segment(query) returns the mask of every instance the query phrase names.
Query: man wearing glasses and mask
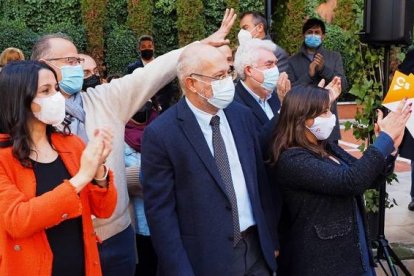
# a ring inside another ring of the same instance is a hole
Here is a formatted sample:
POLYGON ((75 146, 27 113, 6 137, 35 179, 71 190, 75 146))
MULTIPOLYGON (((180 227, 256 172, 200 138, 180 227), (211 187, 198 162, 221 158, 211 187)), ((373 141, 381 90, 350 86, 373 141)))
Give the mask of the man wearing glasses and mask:
POLYGON ((251 112, 241 105, 233 101, 235 88, 231 77, 228 73, 229 66, 224 55, 217 49, 207 45, 195 44, 187 47, 180 56, 177 68, 177 73, 181 87, 185 94, 181 100, 146 127, 143 139, 141 160, 145 207, 154 247, 158 257, 159 275, 269 275, 276 269, 274 244, 265 217, 264 210, 270 210, 274 207, 266 205, 269 201, 262 199, 261 186, 266 185, 261 179, 265 174, 259 145, 251 112))

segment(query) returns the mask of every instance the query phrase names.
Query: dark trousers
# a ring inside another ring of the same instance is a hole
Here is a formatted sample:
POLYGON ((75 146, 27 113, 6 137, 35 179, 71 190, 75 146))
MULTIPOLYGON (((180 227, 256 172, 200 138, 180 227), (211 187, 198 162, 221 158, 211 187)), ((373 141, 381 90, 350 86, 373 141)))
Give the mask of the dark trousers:
POLYGON ((110 238, 104 241, 100 244, 98 246, 102 271, 103 276, 133 276, 135 272, 136 260, 136 255, 134 238, 135 232, 130 224, 126 229, 110 238))
POLYGON ((267 276, 272 275, 271 271, 266 262, 263 256, 260 244, 256 226, 253 226, 253 228, 248 228, 247 233, 243 235, 242 240, 238 243, 234 249, 234 253, 230 271, 231 271, 230 275, 239 276, 239 275, 252 276, 267 276))
POLYGON ((136 266, 135 276, 155 276, 157 271, 157 256, 154 250, 152 243, 151 237, 137 234, 136 237, 136 241, 138 256, 138 263, 136 266))

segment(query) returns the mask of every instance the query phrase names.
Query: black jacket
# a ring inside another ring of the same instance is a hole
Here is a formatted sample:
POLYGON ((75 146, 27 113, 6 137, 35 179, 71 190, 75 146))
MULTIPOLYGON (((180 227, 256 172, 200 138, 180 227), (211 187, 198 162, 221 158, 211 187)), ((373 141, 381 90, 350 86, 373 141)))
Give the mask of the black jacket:
MULTIPOLYGON (((328 158, 323 158, 306 149, 300 148, 291 148, 282 153, 274 171, 283 196, 283 204, 280 240, 281 245, 278 275, 300 276, 313 275, 359 275, 363 272, 362 259, 358 237, 358 230, 356 220, 356 205, 364 215, 362 196, 364 191, 383 180, 386 172, 392 171, 394 158, 386 159, 373 145, 367 149, 362 158, 356 159, 334 143, 327 144, 328 152, 345 162, 348 166, 340 165, 328 158)), ((371 266, 373 264, 372 255, 370 251, 371 266)), ((364 226, 365 220, 363 215, 364 226)))

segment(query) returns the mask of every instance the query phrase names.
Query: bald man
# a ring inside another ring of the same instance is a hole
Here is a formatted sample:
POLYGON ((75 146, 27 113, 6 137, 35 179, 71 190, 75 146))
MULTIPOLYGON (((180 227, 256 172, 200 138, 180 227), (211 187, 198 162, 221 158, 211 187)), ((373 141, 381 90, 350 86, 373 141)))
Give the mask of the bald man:
POLYGON ((91 56, 84 54, 79 54, 79 57, 84 59, 83 67, 84 77, 83 83, 82 90, 87 92, 88 87, 89 88, 95 88, 96 86, 101 84, 101 80, 99 72, 97 65, 95 61, 91 56))
POLYGON ((234 63, 233 53, 231 48, 227 45, 224 45, 217 48, 222 54, 224 54, 229 65, 229 69, 228 72, 232 77, 234 81, 237 77, 237 73, 235 72, 234 63))
POLYGON ((264 186, 266 182, 259 178, 263 176, 263 164, 257 139, 255 135, 253 119, 249 110, 233 101, 235 87, 228 73, 228 64, 224 55, 217 49, 207 45, 195 44, 187 47, 182 53, 178 62, 177 73, 181 87, 186 96, 146 128, 143 139, 141 160, 144 191, 144 201, 154 247, 158 256, 160 275, 270 275, 276 268, 273 243, 265 217, 259 184, 264 186))
MULTIPOLYGON (((175 78, 178 58, 183 49, 174 50, 158 57, 146 66, 142 68, 137 68, 133 73, 94 88, 89 88, 87 93, 80 93, 82 87, 84 74, 82 66, 84 60, 79 57, 78 50, 69 37, 59 33, 41 37, 33 46, 31 59, 44 61, 54 69, 57 75, 61 92, 66 100, 66 107, 67 119, 71 120, 70 127, 72 133, 77 134, 85 141, 94 135, 94 129, 102 125, 112 128, 114 134, 112 150, 106 161, 106 165, 113 171, 118 196, 115 210, 111 217, 106 219, 94 219, 94 233, 85 233, 85 235, 96 235, 98 240, 102 241, 98 246, 103 276, 127 276, 134 275, 136 259, 135 239, 128 210, 129 199, 127 189, 127 184, 134 183, 138 184, 139 168, 135 166, 130 167, 126 170, 124 160, 124 140, 125 126, 128 121, 157 91, 175 78)), ((218 31, 196 44, 208 44, 220 46, 227 42, 225 38, 234 23, 236 16, 233 9, 226 10, 221 26, 218 31)))

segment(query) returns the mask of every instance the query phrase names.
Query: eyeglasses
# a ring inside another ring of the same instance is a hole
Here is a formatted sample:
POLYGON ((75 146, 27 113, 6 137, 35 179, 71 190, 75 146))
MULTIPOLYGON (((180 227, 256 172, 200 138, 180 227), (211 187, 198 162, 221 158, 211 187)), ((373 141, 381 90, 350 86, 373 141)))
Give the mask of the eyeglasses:
POLYGON ((61 58, 57 58, 45 59, 48 61, 61 61, 66 64, 70 65, 74 65, 83 64, 85 60, 84 58, 72 57, 65 57, 61 58))
POLYGON ((194 75, 197 76, 203 77, 214 80, 223 80, 227 78, 229 76, 226 74, 222 75, 218 77, 213 77, 200 74, 195 73, 191 73, 190 76, 190 77, 194 75))

